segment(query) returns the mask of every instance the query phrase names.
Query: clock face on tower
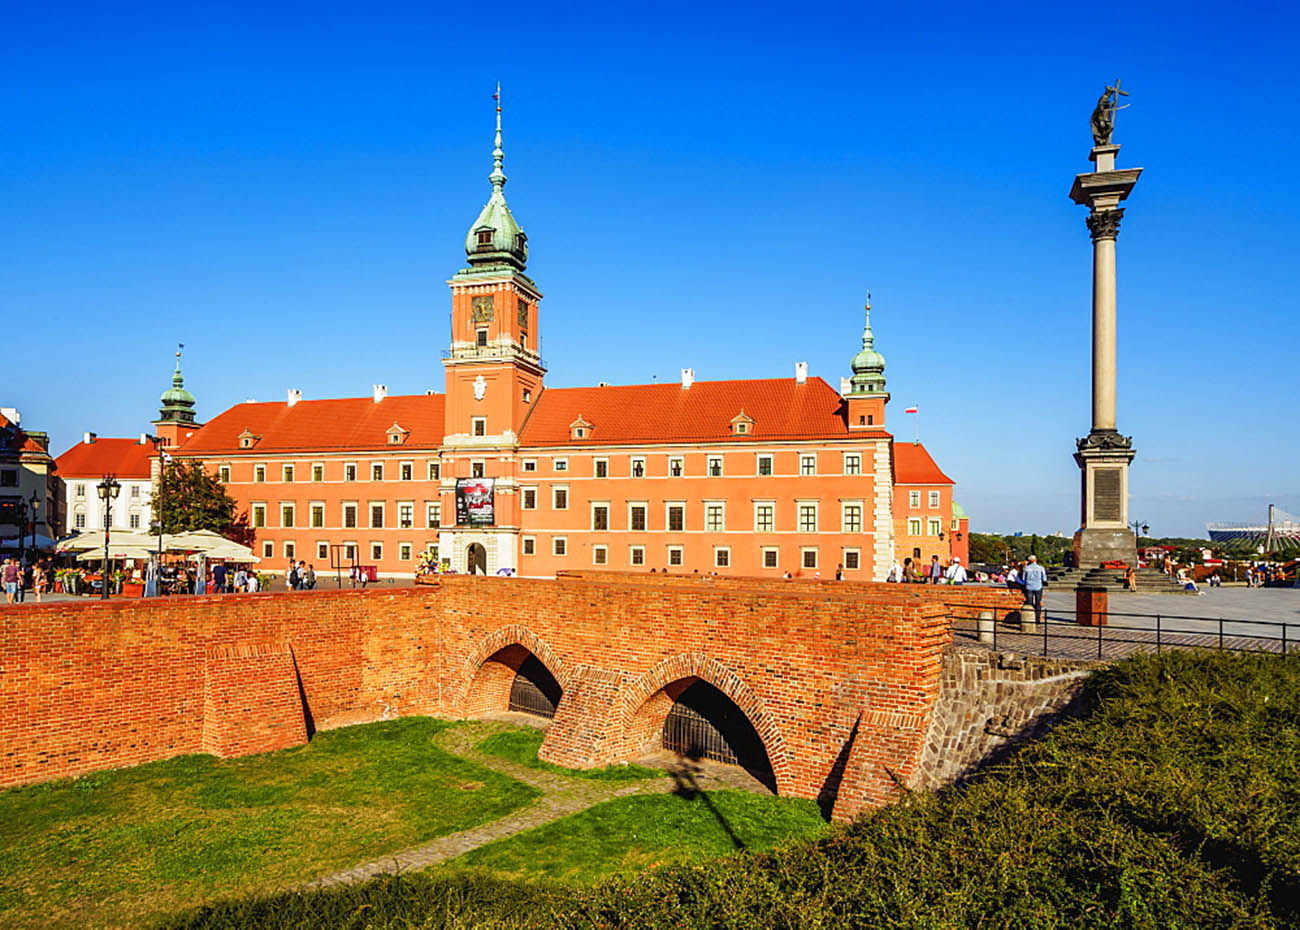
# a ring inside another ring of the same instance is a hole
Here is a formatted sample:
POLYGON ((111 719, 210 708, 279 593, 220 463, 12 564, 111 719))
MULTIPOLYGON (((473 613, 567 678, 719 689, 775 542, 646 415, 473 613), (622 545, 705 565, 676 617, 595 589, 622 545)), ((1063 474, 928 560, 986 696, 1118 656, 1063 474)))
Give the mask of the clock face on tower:
POLYGON ((522 329, 527 328, 528 322, 528 303, 520 297, 517 303, 517 318, 518 326, 522 329))
POLYGON ((494 312, 494 303, 493 294, 473 296, 471 307, 471 322, 476 323, 489 322, 493 320, 494 312))

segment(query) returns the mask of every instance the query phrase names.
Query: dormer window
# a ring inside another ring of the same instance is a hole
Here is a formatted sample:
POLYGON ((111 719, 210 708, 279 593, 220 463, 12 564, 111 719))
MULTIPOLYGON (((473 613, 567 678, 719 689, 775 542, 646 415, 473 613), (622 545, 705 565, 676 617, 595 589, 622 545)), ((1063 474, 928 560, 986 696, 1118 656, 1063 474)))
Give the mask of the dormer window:
POLYGON ((733 435, 749 435, 753 433, 755 423, 754 419, 746 414, 742 409, 730 422, 730 427, 733 435))
POLYGON ((409 431, 403 428, 396 422, 386 431, 387 441, 389 445, 403 445, 409 436, 409 431))
POLYGON ((239 448, 244 449, 249 449, 255 446, 261 437, 252 433, 246 429, 238 437, 239 448))
POLYGON ((516 252, 523 253, 526 247, 526 237, 524 233, 521 232, 516 235, 515 250, 516 252))
POLYGON ((490 248, 492 244, 493 229, 489 228, 485 228, 477 231, 477 247, 481 250, 485 248, 490 248))
POLYGON ((570 433, 571 440, 579 440, 588 438, 593 430, 593 425, 587 421, 581 415, 569 425, 570 433))

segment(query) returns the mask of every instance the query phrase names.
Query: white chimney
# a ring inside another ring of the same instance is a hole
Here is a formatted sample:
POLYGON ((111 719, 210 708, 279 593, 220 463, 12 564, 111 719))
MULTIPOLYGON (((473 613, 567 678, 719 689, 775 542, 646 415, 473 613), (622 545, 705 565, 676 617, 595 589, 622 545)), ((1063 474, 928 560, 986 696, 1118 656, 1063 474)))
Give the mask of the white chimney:
POLYGON ((12 423, 16 426, 19 426, 21 422, 21 415, 19 409, 12 407, 0 407, 0 415, 4 416, 12 423))
POLYGON ((795 365, 795 382, 801 384, 806 382, 808 374, 808 362, 797 362, 795 365))
POLYGON ((94 443, 97 437, 96 433, 88 431, 83 433, 83 443, 88 444, 94 443))
POLYGON ((300 389, 291 389, 293 388, 287 390, 287 406, 291 407, 297 404, 302 398, 302 393, 300 389))
POLYGON ((692 386, 695 376, 693 368, 683 368, 681 371, 681 383, 683 389, 688 389, 692 386))
POLYGON ((138 443, 141 445, 145 445, 149 442, 148 434, 142 432, 139 437, 138 443))
POLYGON ((847 395, 851 392, 852 384, 851 380, 848 378, 841 377, 840 382, 840 391, 841 395, 847 395))
POLYGON ((376 384, 373 387, 373 399, 375 403, 378 403, 385 399, 387 395, 387 389, 386 385, 376 384))

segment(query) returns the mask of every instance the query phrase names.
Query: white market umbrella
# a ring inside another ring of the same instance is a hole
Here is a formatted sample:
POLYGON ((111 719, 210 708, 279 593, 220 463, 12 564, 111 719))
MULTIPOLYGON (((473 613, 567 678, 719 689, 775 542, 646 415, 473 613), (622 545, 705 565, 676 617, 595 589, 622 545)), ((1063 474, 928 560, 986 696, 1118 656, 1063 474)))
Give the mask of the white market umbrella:
MULTIPOLYGON (((125 559, 130 560, 150 558, 155 554, 153 550, 135 546, 118 546, 111 542, 108 551, 110 560, 125 559)), ((102 546, 97 550, 89 550, 76 555, 76 562, 94 562, 103 561, 104 553, 102 546)))
MULTIPOLYGON (((101 554, 104 546, 104 535, 102 530, 96 531, 92 530, 58 540, 57 551, 61 553, 68 552, 94 551, 98 550, 101 554)), ((110 549, 117 547, 128 547, 155 550, 158 538, 134 532, 110 530, 109 537, 110 549)))

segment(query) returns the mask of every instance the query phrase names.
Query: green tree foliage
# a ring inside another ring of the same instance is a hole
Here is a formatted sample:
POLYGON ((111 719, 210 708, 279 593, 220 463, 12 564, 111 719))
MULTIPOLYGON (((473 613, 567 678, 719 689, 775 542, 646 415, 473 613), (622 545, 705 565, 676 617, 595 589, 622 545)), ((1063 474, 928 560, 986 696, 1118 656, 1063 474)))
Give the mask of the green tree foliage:
POLYGON ((970 543, 969 558, 972 563, 1004 563, 1012 561, 1023 561, 1031 554, 1036 554, 1043 563, 1054 565, 1063 563, 1065 553, 1072 549, 1072 541, 1069 537, 1031 535, 1021 536, 987 534, 971 532, 969 536, 970 543))
POLYGON ((173 462, 168 463, 164 471, 156 511, 161 522, 163 532, 172 533, 204 529, 213 531, 250 547, 254 541, 254 534, 246 513, 237 513, 235 501, 228 495, 222 482, 215 476, 205 470, 201 462, 173 462))

